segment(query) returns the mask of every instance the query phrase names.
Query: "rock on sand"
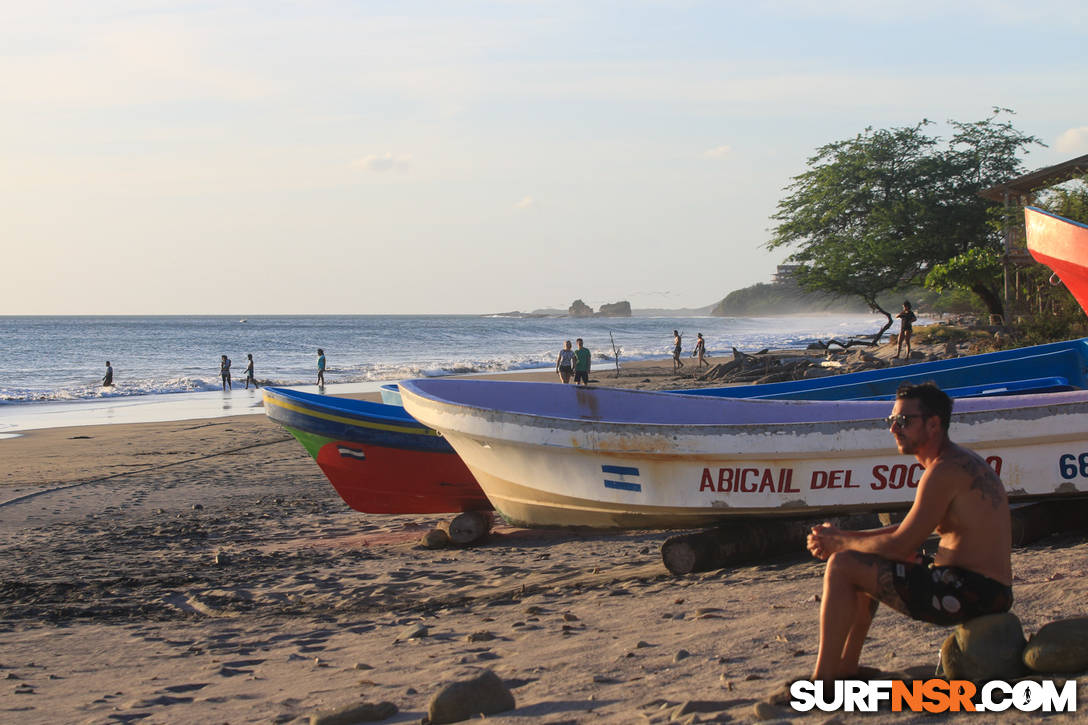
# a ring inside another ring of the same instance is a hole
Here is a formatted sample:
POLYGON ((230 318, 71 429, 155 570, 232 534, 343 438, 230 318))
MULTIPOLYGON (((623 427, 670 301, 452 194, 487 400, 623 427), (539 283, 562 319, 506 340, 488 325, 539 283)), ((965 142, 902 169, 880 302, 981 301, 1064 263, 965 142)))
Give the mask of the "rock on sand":
POLYGON ((466 673, 467 677, 457 679, 443 687, 431 700, 428 709, 428 721, 434 725, 458 722, 482 715, 491 715, 515 708, 515 698, 506 685, 494 672, 488 669, 479 670, 474 668, 466 673))

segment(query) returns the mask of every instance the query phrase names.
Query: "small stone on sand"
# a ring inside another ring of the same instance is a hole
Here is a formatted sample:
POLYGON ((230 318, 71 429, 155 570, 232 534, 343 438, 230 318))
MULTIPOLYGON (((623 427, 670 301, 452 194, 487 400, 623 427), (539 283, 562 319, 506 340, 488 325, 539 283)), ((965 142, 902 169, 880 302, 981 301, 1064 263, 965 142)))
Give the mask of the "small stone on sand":
POLYGON ((400 641, 424 638, 429 635, 429 629, 425 625, 419 624, 410 625, 402 630, 398 636, 396 641, 400 641))
POLYGON ((390 702, 383 702, 377 703, 365 702, 339 709, 311 715, 309 721, 310 725, 351 725, 362 722, 373 722, 387 719, 398 713, 398 707, 390 702))
POLYGON ((514 696, 504 682, 491 670, 485 669, 469 677, 455 680, 438 691, 428 704, 428 720, 434 725, 458 722, 483 715, 491 715, 513 709, 516 705, 514 696))

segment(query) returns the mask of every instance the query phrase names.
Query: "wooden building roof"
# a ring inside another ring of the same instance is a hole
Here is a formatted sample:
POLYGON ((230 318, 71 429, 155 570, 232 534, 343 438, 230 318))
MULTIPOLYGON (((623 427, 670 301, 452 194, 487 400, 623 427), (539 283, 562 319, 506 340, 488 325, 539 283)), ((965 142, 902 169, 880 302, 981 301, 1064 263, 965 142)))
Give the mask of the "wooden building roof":
POLYGON ((1076 177, 1088 174, 1088 154, 1058 164, 1040 169, 979 192, 982 197, 998 202, 1002 202, 1022 196, 1028 195, 1037 190, 1058 184, 1076 177))

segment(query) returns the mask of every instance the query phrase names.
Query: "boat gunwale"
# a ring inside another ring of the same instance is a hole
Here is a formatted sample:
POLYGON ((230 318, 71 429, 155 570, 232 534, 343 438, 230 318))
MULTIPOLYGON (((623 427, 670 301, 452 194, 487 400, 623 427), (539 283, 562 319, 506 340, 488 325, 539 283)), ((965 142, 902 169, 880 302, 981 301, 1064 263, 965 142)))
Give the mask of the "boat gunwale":
MULTIPOLYGON (((513 424, 529 428, 571 429, 576 427, 598 433, 605 429, 629 430, 638 427, 644 436, 653 434, 649 429, 657 429, 675 436, 688 435, 685 431, 690 430, 692 435, 704 435, 714 429, 721 429, 725 432, 745 429, 752 434, 762 433, 763 429, 774 428, 773 432, 784 435, 790 432, 792 426, 809 426, 835 424, 846 426, 866 423, 877 424, 880 430, 886 430, 885 415, 874 417, 830 419, 801 421, 722 422, 702 423, 665 423, 575 418, 526 412, 505 410, 451 400, 423 394, 411 381, 405 381, 406 391, 410 396, 464 411, 471 411, 493 423, 513 424)), ((980 401, 968 406, 981 408, 977 410, 956 411, 953 407, 952 423, 965 423, 964 418, 1002 411, 1028 411, 1065 406, 1080 406, 1088 408, 1088 389, 1031 395, 994 396, 987 398, 964 399, 956 402, 980 401), (1044 400, 1032 405, 992 405, 998 401, 1020 402, 1048 396, 1060 396, 1068 399, 1055 401, 1044 400), (981 402, 990 403, 984 407, 981 402)), ((720 401, 726 405, 761 405, 783 407, 842 405, 874 407, 878 405, 890 412, 893 401, 826 401, 739 399, 720 399, 669 393, 669 399, 696 399, 706 401, 720 401)), ((597 388, 625 394, 661 395, 661 391, 642 391, 617 388, 597 388)), ((540 385, 556 385, 553 383, 533 383, 498 381, 486 381, 491 384, 540 385)), ((1062 415, 1057 410, 1050 415, 1062 415)), ((1083 414, 1073 410, 1070 414, 1083 414)))
POLYGON ((1025 209, 1042 214, 1049 217, 1068 224, 1074 226, 1078 227, 1084 230, 1088 230, 1088 224, 1083 223, 1060 215, 1050 211, 1035 206, 1027 205, 1025 209))
MULTIPOLYGON (((364 410, 358 411, 335 405, 325 405, 318 402, 313 402, 308 398, 298 398, 294 394, 300 392, 279 388, 265 388, 263 391, 272 406, 281 408, 297 415, 325 420, 345 425, 371 429, 376 428, 392 432, 431 437, 441 436, 438 432, 422 424, 404 411, 404 415, 385 415, 364 410)), ((273 413, 273 407, 266 406, 266 413, 273 421, 280 422, 273 413)), ((348 399, 338 399, 372 406, 384 404, 348 399)), ((393 409, 397 406, 385 406, 393 409)), ((331 396, 313 396, 317 397, 333 397, 331 396)))

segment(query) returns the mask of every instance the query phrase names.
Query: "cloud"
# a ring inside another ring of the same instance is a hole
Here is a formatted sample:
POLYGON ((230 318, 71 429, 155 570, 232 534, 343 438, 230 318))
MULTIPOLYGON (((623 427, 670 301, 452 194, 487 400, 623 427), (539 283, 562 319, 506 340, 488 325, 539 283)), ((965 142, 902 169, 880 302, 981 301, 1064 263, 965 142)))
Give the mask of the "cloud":
POLYGON ((385 153, 377 155, 369 155, 355 161, 351 165, 356 168, 359 168, 374 172, 384 172, 396 169, 398 170, 410 167, 411 155, 405 154, 395 155, 389 151, 385 153))
POLYGON ((1082 127, 1071 128, 1060 134, 1054 144, 1055 149, 1060 152, 1073 154, 1088 153, 1088 126, 1080 126, 1082 127))
POLYGON ((536 205, 536 200, 531 196, 525 196, 514 205, 519 209, 527 209, 532 207, 536 205))
POLYGON ((728 155, 732 151, 732 147, 728 145, 720 145, 704 152, 704 157, 709 158, 722 158, 728 155))

